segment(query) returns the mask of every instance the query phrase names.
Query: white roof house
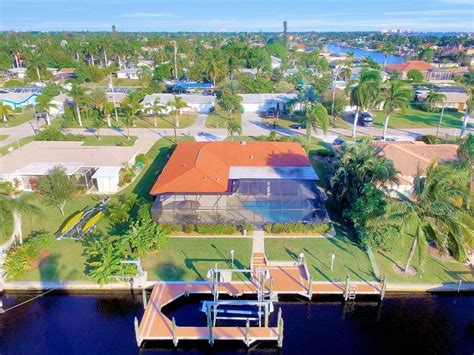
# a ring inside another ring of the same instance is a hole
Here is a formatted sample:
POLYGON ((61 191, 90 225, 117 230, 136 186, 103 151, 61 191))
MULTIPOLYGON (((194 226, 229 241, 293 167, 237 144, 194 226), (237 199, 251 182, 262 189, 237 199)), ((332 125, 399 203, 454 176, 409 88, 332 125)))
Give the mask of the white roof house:
POLYGON ((89 191, 94 190, 100 193, 114 193, 118 191, 119 174, 120 170, 124 165, 134 163, 135 156, 140 153, 145 153, 148 148, 148 145, 137 145, 130 147, 108 146, 83 146, 83 142, 73 141, 48 142, 42 141, 34 141, 20 148, 0 157, 0 181, 11 181, 18 190, 35 190, 36 182, 39 177, 47 175, 52 168, 60 164, 65 170, 67 175, 73 177, 78 182, 78 186, 82 187, 89 191))
POLYGON ((27 68, 20 67, 18 68, 10 68, 6 70, 5 71, 5 75, 9 78, 13 78, 24 79, 26 76, 26 72, 27 68))
POLYGON ((277 110, 284 110, 288 101, 296 97, 295 93, 286 94, 278 93, 267 93, 263 94, 239 94, 242 98, 242 105, 245 112, 265 112, 271 108, 277 110))
MULTIPOLYGON (((192 94, 183 94, 176 96, 181 97, 187 104, 189 106, 181 111, 186 112, 191 112, 208 113, 214 107, 215 103, 215 97, 210 95, 192 94)), ((149 110, 158 97, 161 105, 167 105, 171 101, 175 100, 175 95, 165 93, 161 94, 158 93, 146 95, 142 101, 142 105, 149 110)), ((167 107, 165 112, 170 112, 173 108, 167 107)))
POLYGON ((131 79, 138 80, 139 78, 138 74, 140 69, 138 68, 125 68, 127 69, 123 69, 116 72, 117 78, 122 79, 131 79))
POLYGON ((282 61, 280 58, 273 56, 270 57, 271 61, 271 68, 272 70, 277 69, 281 67, 282 61))

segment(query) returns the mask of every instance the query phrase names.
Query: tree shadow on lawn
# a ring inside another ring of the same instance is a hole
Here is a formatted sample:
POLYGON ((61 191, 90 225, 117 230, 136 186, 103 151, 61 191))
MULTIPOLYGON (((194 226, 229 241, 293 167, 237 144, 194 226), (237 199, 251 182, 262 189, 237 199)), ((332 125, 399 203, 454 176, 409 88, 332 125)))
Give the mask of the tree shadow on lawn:
POLYGON ((313 269, 325 279, 331 282, 335 280, 332 279, 325 273, 320 269, 314 265, 312 265, 313 269))
MULTIPOLYGON (((441 261, 434 257, 428 256, 432 261, 440 266, 446 275, 447 275, 453 280, 450 282, 456 282, 456 280, 461 280, 467 282, 472 282, 474 278, 474 268, 469 266, 470 270, 469 271, 457 270, 451 270, 444 264, 441 261)), ((442 282, 446 282, 446 279, 440 275, 434 275, 437 276, 442 282)), ((458 262, 450 262, 454 265, 458 262)))
POLYGON ((152 269, 154 273, 158 276, 160 280, 169 281, 183 281, 185 274, 185 269, 179 266, 173 261, 166 261, 158 264, 152 269))
POLYGON ((310 255, 320 263, 320 264, 329 269, 331 267, 328 265, 324 262, 317 256, 311 252, 311 251, 306 248, 303 248, 303 251, 308 254, 310 255))
MULTIPOLYGON (((361 280, 365 282, 368 282, 377 280, 376 276, 375 276, 372 271, 371 273, 366 275, 367 276, 363 276, 358 272, 356 271, 352 268, 346 265, 345 264, 345 268, 350 271, 353 275, 355 275, 361 280)), ((365 275, 365 272, 364 273, 365 275)))
POLYGON ((291 250, 286 247, 284 249, 289 256, 294 260, 297 260, 298 258, 298 254, 297 254, 291 250))

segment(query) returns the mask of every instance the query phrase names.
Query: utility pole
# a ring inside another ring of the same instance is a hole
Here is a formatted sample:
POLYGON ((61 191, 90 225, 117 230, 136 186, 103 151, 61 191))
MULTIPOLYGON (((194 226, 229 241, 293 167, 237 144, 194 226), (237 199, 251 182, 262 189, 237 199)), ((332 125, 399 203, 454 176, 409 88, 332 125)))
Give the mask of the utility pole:
POLYGON ((174 71, 176 81, 178 79, 177 64, 177 44, 176 40, 173 40, 174 50, 174 71))
POLYGON ((116 103, 114 92, 114 89, 111 74, 109 74, 109 86, 111 90, 113 103, 114 108, 115 118, 116 122, 118 122, 118 117, 116 103))

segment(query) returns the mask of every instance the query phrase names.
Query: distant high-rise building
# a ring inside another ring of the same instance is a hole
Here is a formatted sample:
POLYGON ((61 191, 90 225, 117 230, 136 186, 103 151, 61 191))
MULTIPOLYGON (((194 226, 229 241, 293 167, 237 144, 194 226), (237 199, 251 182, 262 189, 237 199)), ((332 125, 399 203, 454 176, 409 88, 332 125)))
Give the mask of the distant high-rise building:
POLYGON ((283 33, 286 37, 287 33, 287 21, 284 21, 283 24, 283 33))

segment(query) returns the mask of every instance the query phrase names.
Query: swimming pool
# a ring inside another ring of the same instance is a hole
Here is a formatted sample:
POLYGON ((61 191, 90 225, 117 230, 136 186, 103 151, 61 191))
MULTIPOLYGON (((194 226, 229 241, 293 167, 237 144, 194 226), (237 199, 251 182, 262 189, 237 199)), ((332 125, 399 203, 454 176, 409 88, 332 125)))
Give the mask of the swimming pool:
POLYGON ((248 210, 263 217, 265 221, 273 223, 287 223, 308 220, 313 210, 309 201, 286 201, 243 201, 243 207, 248 210))

